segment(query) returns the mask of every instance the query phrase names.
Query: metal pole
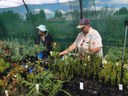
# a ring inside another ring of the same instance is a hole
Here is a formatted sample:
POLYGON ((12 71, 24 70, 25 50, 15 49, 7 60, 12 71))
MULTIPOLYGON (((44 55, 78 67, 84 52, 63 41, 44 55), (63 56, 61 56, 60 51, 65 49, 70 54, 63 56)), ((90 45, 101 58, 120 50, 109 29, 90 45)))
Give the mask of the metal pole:
POLYGON ((37 37, 37 33, 36 30, 35 25, 31 16, 31 11, 30 13, 29 9, 24 0, 22 0, 25 7, 27 11, 29 17, 31 21, 33 28, 34 31, 37 37))
POLYGON ((83 13, 82 6, 82 0, 79 0, 80 6, 80 19, 84 18, 83 17, 83 13))
POLYGON ((126 45, 127 33, 128 25, 128 21, 125 21, 125 27, 126 25, 125 31, 125 35, 124 42, 122 55, 122 59, 121 72, 120 80, 120 84, 123 84, 123 73, 124 69, 123 71, 124 61, 125 49, 126 45))

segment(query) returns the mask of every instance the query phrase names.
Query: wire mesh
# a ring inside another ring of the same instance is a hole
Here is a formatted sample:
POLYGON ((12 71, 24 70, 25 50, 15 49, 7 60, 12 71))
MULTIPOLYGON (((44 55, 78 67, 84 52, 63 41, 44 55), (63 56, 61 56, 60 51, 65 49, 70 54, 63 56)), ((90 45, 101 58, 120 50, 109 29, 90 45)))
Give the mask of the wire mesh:
MULTIPOLYGON (((35 27, 41 24, 42 24, 46 25, 49 33, 53 36, 55 41, 60 43, 62 46, 62 50, 64 49, 75 40, 76 36, 77 35, 79 31, 76 27, 78 24, 80 19, 84 17, 89 18, 91 21, 91 26, 96 29, 98 30, 102 37, 103 41, 104 49, 105 53, 106 53, 109 48, 105 48, 107 46, 122 46, 123 44, 124 34, 125 28, 124 21, 128 19, 128 6, 127 8, 128 1, 119 3, 116 2, 116 0, 75 0, 73 1, 69 0, 69 2, 58 3, 60 2, 50 4, 30 5, 29 4, 23 5, 17 7, 5 8, 1 8, 0 11, 0 39, 23 38, 21 39, 31 39, 35 40, 36 36, 37 36, 37 32, 35 27)), ((125 45, 128 46, 128 43, 125 45)))

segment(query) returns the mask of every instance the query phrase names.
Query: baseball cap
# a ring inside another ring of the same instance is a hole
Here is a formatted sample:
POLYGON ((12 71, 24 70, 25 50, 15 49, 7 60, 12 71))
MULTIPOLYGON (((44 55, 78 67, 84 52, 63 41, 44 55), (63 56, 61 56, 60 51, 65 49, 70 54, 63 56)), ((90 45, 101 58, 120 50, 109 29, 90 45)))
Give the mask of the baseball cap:
POLYGON ((84 18, 82 19, 81 19, 78 26, 76 27, 80 29, 83 27, 88 24, 90 24, 90 20, 88 18, 84 18))
POLYGON ((47 31, 47 29, 45 25, 40 25, 37 27, 36 28, 43 32, 47 31))

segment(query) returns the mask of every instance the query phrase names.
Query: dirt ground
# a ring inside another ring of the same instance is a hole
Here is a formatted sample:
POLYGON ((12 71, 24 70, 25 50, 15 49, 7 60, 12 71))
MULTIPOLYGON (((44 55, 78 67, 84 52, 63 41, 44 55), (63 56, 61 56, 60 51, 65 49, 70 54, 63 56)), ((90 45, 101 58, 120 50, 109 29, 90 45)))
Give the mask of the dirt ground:
MULTIPOLYGON (((76 78, 74 79, 70 82, 64 84, 63 89, 67 90, 72 96, 128 96, 128 89, 124 88, 125 89, 121 91, 117 88, 119 87, 115 85, 116 86, 112 86, 109 84, 105 84, 99 83, 99 82, 95 80, 91 80, 85 79, 78 77, 80 78, 76 78), (83 90, 80 89, 80 82, 83 82, 83 90)), ((63 96, 62 94, 59 95, 63 96)))

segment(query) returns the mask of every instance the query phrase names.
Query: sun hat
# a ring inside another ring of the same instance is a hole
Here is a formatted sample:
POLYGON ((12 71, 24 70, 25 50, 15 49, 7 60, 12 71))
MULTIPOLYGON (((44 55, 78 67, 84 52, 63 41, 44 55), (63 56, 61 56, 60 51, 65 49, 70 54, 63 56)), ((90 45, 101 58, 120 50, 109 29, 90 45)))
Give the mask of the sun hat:
POLYGON ((37 27, 36 28, 43 32, 47 31, 47 29, 45 25, 40 25, 37 27))
POLYGON ((88 24, 90 24, 90 20, 88 18, 84 18, 82 19, 81 19, 78 26, 76 27, 80 29, 83 27, 88 24))

